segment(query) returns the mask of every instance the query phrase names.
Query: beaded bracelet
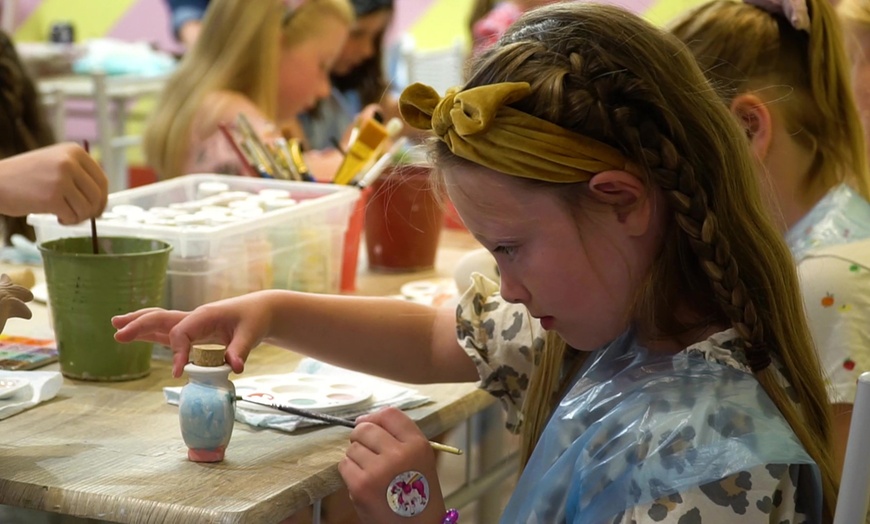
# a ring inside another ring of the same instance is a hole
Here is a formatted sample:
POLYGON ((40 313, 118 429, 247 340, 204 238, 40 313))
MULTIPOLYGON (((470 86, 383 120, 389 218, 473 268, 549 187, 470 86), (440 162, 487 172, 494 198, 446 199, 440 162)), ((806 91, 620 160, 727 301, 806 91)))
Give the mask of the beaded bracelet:
POLYGON ((441 524, 457 524, 459 521, 459 514, 458 510, 454 509, 449 509, 445 514, 442 519, 441 524))

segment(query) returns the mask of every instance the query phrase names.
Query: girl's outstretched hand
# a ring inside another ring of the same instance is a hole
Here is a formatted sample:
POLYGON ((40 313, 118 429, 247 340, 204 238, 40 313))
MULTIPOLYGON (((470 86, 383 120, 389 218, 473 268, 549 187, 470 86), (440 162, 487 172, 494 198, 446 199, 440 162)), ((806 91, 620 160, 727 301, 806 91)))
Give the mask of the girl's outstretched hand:
POLYGON ((241 373, 248 355, 267 335, 271 320, 271 312, 264 293, 254 293, 201 306, 191 312, 171 311, 155 308, 149 308, 113 317, 112 324, 117 330, 115 340, 124 343, 137 340, 154 342, 168 346, 173 350, 173 376, 179 377, 188 361, 191 347, 195 344, 215 343, 227 346, 226 360, 235 373, 241 373))
POLYGON ((436 457, 426 437, 408 416, 396 408, 387 408, 373 414, 360 417, 350 436, 351 444, 344 459, 339 463, 339 471, 348 488, 350 496, 361 521, 366 523, 439 524, 445 512, 445 507, 436 470, 436 457), (388 503, 388 494, 391 488, 396 488, 394 480, 399 475, 410 471, 420 473, 425 478, 429 491, 426 495, 428 499, 425 509, 416 516, 408 517, 395 513, 388 503))

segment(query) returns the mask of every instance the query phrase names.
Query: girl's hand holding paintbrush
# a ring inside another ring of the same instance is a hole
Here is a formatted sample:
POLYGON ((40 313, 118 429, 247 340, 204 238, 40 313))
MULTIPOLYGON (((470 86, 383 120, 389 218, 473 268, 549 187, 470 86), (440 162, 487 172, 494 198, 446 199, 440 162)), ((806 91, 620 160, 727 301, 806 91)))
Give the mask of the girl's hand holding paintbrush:
POLYGON ((0 162, 0 212, 10 216, 22 216, 32 213, 54 213, 61 224, 70 225, 101 215, 107 203, 108 183, 106 176, 100 167, 81 146, 70 143, 62 143, 7 158, 0 162))
POLYGON ((436 457, 426 437, 415 423, 406 414, 395 408, 388 408, 378 412, 358 418, 350 436, 351 444, 338 467, 360 520, 364 522, 393 523, 419 522, 424 523, 440 523, 445 511, 445 505, 436 469, 436 457), (385 487, 390 485, 397 476, 408 471, 418 471, 426 480, 429 488, 428 503, 423 511, 411 518, 397 515, 390 509, 385 500, 385 487))

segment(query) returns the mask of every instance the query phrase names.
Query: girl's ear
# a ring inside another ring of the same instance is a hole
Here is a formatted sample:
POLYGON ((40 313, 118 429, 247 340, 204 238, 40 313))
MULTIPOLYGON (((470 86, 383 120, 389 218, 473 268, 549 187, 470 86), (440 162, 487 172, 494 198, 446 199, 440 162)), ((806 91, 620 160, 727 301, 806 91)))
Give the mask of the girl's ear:
POLYGON ((770 110, 766 107, 766 102, 756 95, 749 93, 736 96, 732 101, 730 109, 737 118, 744 130, 750 143, 750 147, 760 163, 765 161, 771 145, 772 134, 772 116, 770 110))
POLYGON ((598 173, 589 180, 588 185, 591 195, 598 201, 612 207, 619 222, 629 227, 631 234, 644 234, 649 226, 653 211, 652 199, 647 197, 647 187, 638 177, 625 171, 612 170, 598 173))

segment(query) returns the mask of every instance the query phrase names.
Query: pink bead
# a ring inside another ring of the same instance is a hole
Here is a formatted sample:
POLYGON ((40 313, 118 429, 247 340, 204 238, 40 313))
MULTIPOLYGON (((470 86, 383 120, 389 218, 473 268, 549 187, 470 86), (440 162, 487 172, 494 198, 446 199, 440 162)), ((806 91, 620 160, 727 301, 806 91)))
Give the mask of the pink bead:
POLYGON ((449 509, 445 514, 442 520, 442 524, 457 524, 459 520, 459 514, 458 510, 454 509, 449 509))

